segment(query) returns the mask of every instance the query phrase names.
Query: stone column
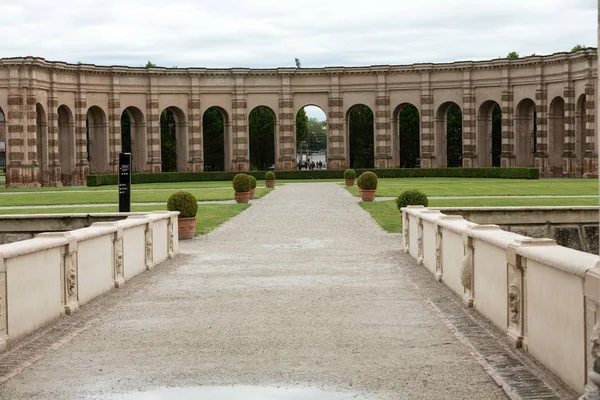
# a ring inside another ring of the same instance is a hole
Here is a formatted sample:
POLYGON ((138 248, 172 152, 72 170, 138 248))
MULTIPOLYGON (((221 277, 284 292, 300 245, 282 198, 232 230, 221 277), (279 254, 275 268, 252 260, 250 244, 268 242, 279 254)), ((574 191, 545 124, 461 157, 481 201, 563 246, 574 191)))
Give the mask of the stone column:
POLYGON ((478 151, 488 151, 488 149, 478 149, 477 144, 476 125, 477 127, 475 104, 475 96, 472 88, 471 79, 471 70, 464 71, 463 80, 463 84, 462 133, 462 167, 467 168, 478 167, 478 151))
POLYGON ((278 122, 279 135, 276 134, 276 169, 281 170, 296 170, 296 131, 293 98, 291 91, 291 81, 289 73, 283 71, 279 71, 281 78, 281 91, 279 95, 279 111, 278 122))
POLYGON ((114 74, 112 76, 112 85, 108 103, 109 111, 109 168, 107 168, 108 172, 114 173, 118 173, 119 155, 122 149, 121 124, 121 118, 123 110, 121 110, 119 84, 119 76, 114 74))
MULTIPOLYGON (((430 87, 430 70, 421 71, 421 106, 420 139, 421 145, 420 160, 420 166, 423 168, 433 168, 438 166, 438 161, 435 156, 435 142, 434 119, 433 96, 430 87)), ((439 147, 440 143, 437 144, 439 147)))
POLYGON ((247 116, 247 103, 244 82, 244 76, 249 72, 246 70, 232 70, 235 80, 235 90, 232 102, 232 107, 233 111, 232 118, 232 155, 231 170, 236 171, 246 171, 250 169, 249 148, 249 128, 247 116))
POLYGON ((189 171, 194 172, 201 172, 204 170, 203 151, 203 136, 201 106, 201 102, 197 91, 193 90, 190 98, 188 101, 189 123, 188 127, 189 137, 188 141, 189 149, 189 171))
MULTIPOLYGON (((564 109, 565 113, 564 124, 564 140, 562 158, 563 156, 563 176, 573 178, 580 177, 578 170, 578 161, 576 158, 576 148, 575 113, 576 107, 575 90, 570 78, 570 71, 565 71, 568 75, 563 95, 565 103, 564 109)), ((565 64, 565 69, 569 68, 569 64, 565 64)))
MULTIPOLYGON (((158 94, 158 77, 149 75, 149 96, 146 100, 146 140, 145 144, 146 150, 146 164, 143 168, 143 172, 161 172, 162 168, 160 129, 160 117, 161 111, 159 107, 158 94)), ((132 131, 132 141, 143 139, 141 138, 136 138, 132 131)), ((134 154, 137 152, 131 150, 134 154)))
POLYGON ((89 172, 89 164, 87 150, 87 130, 86 126, 87 114, 87 109, 86 92, 80 88, 85 84, 85 78, 81 75, 79 76, 80 82, 78 92, 78 96, 75 100, 75 168, 71 179, 72 185, 85 185, 87 175, 89 172))
MULTIPOLYGON (((552 175, 549 165, 548 154, 548 119, 547 115, 548 109, 546 87, 542 80, 538 84, 538 88, 535 95, 536 101, 537 123, 537 144, 533 143, 535 149, 534 160, 534 167, 539 169, 541 177, 548 177, 552 175)), ((541 76, 542 71, 538 71, 539 76, 541 76)))
POLYGON ((390 120, 391 116, 390 109, 390 98, 387 91, 386 74, 388 67, 381 67, 377 77, 377 86, 376 109, 374 112, 374 123, 375 157, 374 164, 375 168, 389 168, 393 167, 393 156, 390 120))
POLYGON ((510 81, 509 70, 504 68, 502 79, 501 109, 502 113, 502 139, 501 162, 501 167, 505 168, 510 167, 514 167, 516 164, 515 150, 514 117, 514 97, 510 81))
POLYGON ((341 169, 350 168, 349 145, 349 138, 346 126, 343 103, 343 98, 340 90, 339 75, 343 71, 340 69, 329 68, 325 70, 330 74, 331 78, 328 103, 329 111, 327 121, 327 140, 328 144, 327 155, 327 169, 341 169))
POLYGON ((596 106, 600 105, 596 100, 596 89, 595 84, 596 80, 593 76, 593 71, 590 59, 590 66, 588 69, 588 76, 585 88, 586 102, 586 119, 585 140, 583 170, 583 177, 588 178, 598 177, 598 152, 596 148, 597 144, 596 133, 596 106))

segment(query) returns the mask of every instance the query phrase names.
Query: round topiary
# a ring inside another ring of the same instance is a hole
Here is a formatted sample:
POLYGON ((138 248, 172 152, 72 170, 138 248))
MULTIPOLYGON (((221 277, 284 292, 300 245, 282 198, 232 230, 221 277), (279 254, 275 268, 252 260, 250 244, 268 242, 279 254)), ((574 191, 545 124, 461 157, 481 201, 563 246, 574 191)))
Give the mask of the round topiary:
POLYGON ((275 180, 276 177, 273 171, 267 171, 265 175, 265 180, 275 180))
POLYGON ((238 193, 249 192, 251 187, 251 178, 249 175, 242 173, 235 175, 233 179, 233 186, 234 190, 238 193))
POLYGON ((370 171, 367 171, 360 175, 360 176, 358 180, 358 185, 360 189, 365 190, 376 190, 377 188, 377 181, 378 179, 376 174, 370 171))
POLYGON ((252 189, 256 188, 257 184, 257 181, 255 177, 251 175, 249 175, 249 176, 251 180, 251 189, 252 189))
POLYGON ((346 169, 344 172, 344 178, 347 179, 354 179, 356 178, 356 174, 355 170, 351 169, 346 169))
POLYGON ((427 196, 423 193, 417 190, 408 190, 401 193, 395 200, 398 208, 399 209, 406 207, 410 205, 422 205, 426 207, 428 206, 428 200, 427 196))
POLYGON ((188 192, 184 191, 179 191, 172 194, 169 198, 167 204, 167 209, 170 211, 179 211, 180 213, 178 217, 181 218, 189 218, 196 217, 197 212, 198 208, 197 200, 194 195, 188 192))

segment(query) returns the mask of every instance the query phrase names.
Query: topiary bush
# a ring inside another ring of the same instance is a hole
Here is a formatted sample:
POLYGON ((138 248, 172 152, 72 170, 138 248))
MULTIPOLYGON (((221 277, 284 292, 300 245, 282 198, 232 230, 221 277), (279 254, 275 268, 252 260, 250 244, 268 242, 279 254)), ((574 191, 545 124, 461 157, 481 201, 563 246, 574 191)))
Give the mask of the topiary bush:
POLYGON ((344 178, 347 179, 355 179, 356 177, 356 171, 353 169, 346 169, 344 172, 344 178))
POLYGON ((274 172, 272 171, 267 171, 265 175, 265 180, 275 180, 276 177, 274 172))
POLYGON ((426 207, 428 206, 428 199, 427 195, 417 190, 408 190, 401 193, 395 200, 398 208, 399 209, 406 207, 410 205, 422 205, 426 207))
POLYGON ((198 208, 197 200, 194 195, 188 192, 184 191, 179 191, 172 194, 169 198, 167 204, 167 209, 170 211, 179 211, 180 213, 178 217, 181 218, 189 218, 196 217, 197 212, 198 208))
POLYGON ((367 171, 360 175, 360 176, 358 180, 358 185, 360 189, 365 190, 376 190, 377 188, 377 181, 378 179, 376 174, 370 171, 367 171))
POLYGON ((235 175, 233 179, 233 186, 234 190, 238 193, 249 192, 251 187, 251 179, 249 175, 242 173, 238 173, 240 174, 235 175))
POLYGON ((254 176, 250 175, 249 176, 251 180, 251 189, 255 189, 257 185, 257 180, 254 176))

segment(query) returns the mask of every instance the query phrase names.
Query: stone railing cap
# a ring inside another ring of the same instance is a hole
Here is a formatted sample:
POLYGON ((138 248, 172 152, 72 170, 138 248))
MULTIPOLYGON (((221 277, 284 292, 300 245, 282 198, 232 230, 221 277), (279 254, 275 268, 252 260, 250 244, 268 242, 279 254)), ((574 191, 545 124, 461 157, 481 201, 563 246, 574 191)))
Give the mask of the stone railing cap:
POLYGON ((6 259, 29 254, 36 252, 54 248, 64 246, 69 244, 69 239, 65 236, 49 236, 47 237, 38 237, 12 243, 0 245, 0 257, 6 259))
POLYGON ((600 260, 598 256, 580 251, 557 245, 550 245, 546 246, 522 246, 516 247, 516 253, 522 257, 550 266, 568 273, 582 277, 592 268, 596 266, 600 260))

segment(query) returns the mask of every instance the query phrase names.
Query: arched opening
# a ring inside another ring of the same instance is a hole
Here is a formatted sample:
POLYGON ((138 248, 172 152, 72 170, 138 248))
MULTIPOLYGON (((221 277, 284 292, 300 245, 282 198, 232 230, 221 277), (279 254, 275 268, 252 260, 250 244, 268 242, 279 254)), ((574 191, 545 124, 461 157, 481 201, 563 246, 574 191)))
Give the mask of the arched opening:
POLYGON ((146 164, 146 126, 143 113, 137 107, 129 106, 123 112, 121 118, 121 152, 131 154, 132 172, 143 172, 146 164))
POLYGON ((76 156, 75 149, 75 141, 73 117, 71 110, 65 105, 61 105, 58 109, 58 133, 59 155, 61 170, 61 181, 64 186, 68 186, 72 185, 72 176, 74 172, 76 156))
POLYGON ((477 134, 478 166, 483 167, 501 167, 502 140, 502 116, 501 107, 494 101, 486 101, 480 106, 477 121, 477 134))
POLYGON ((6 120, 4 112, 0 106, 0 186, 6 186, 6 141, 7 143, 6 136, 6 120))
POLYGON ((406 103, 397 107, 394 114, 394 128, 398 130, 394 133, 398 140, 399 154, 399 164, 401 168, 416 168, 420 167, 420 117, 418 108, 411 103, 406 103))
POLYGON ((39 167, 39 175, 42 185, 48 184, 49 177, 48 174, 49 157, 48 150, 48 129, 46 113, 43 106, 38 102, 36 105, 36 145, 37 159, 39 167))
POLYGON ((585 151, 586 124, 587 120, 586 109, 586 95, 584 94, 578 98, 576 105, 575 118, 575 140, 574 147, 571 151, 574 153, 575 161, 575 171, 573 171, 576 177, 583 177, 583 159, 585 151))
POLYGON ((515 119, 516 123, 515 142, 515 146, 516 166, 523 167, 533 167, 535 152, 538 151, 537 146, 537 117, 536 106, 533 100, 526 98, 519 102, 517 106, 515 119))
POLYGON ((548 162, 552 177, 563 177, 563 157, 565 138, 565 103, 562 97, 555 97, 550 104, 548 119, 549 123, 549 137, 548 162))
POLYGON ((454 102, 447 102, 439 106, 436 117, 436 157, 441 166, 452 167, 462 167, 462 112, 460 107, 454 102))
POLYGON ((351 107, 348 111, 347 116, 347 120, 349 143, 349 156, 351 168, 374 168, 374 119, 372 110, 367 106, 363 104, 358 104, 351 107))
POLYGON ((214 106, 207 109, 203 115, 203 143, 204 165, 204 171, 224 171, 226 168, 226 128, 228 124, 228 116, 226 111, 219 107, 214 106))
POLYGON ((326 116, 324 111, 320 107, 312 105, 307 105, 299 110, 296 116, 296 137, 297 165, 299 169, 326 169, 327 153, 326 116))
POLYGON ((274 168, 275 162, 275 121, 276 123, 275 113, 269 107, 263 106, 258 106, 251 111, 249 117, 249 132, 250 170, 265 170, 274 168))
POLYGON ((108 127, 105 113, 99 106, 93 106, 88 109, 86 116, 87 157, 89 164, 89 172, 92 174, 102 174, 108 172, 109 158, 108 141, 108 127))
POLYGON ((185 115, 182 110, 176 107, 167 107, 162 111, 160 119, 161 141, 161 158, 162 172, 168 172, 185 171, 187 164, 187 125, 185 115))

